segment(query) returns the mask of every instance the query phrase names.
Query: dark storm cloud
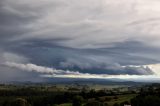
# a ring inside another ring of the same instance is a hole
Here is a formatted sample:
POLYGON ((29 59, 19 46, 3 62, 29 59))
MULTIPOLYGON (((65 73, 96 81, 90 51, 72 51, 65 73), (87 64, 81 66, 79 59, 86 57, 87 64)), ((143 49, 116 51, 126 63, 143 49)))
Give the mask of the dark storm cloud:
MULTIPOLYGON (((34 41, 29 41, 21 43, 17 45, 10 46, 8 50, 12 50, 7 52, 13 52, 16 54, 20 54, 30 59, 30 62, 33 63, 43 66, 53 67, 57 69, 61 69, 66 70, 66 69, 71 70, 75 70, 84 73, 101 74, 105 74, 116 75, 121 74, 140 75, 144 75, 153 74, 152 71, 144 68, 136 68, 128 67, 124 68, 121 66, 131 65, 129 64, 136 65, 153 64, 159 62, 159 61, 158 57, 157 59, 148 58, 148 56, 144 57, 140 56, 134 56, 130 55, 130 53, 134 53, 136 49, 138 54, 142 54, 147 50, 151 51, 152 49, 152 54, 156 51, 158 50, 156 49, 150 48, 146 49, 146 47, 140 43, 136 42, 127 42, 123 44, 117 44, 117 46, 111 48, 91 49, 81 49, 71 48, 59 46, 54 44, 49 41, 36 40, 34 41), (133 51, 128 49, 128 45, 130 47, 132 46, 133 51)), ((60 39, 63 40, 65 39, 60 39)))
MULTIPOLYGON (((24 65, 28 63, 35 64, 40 66, 53 67, 57 69, 78 71, 79 73, 98 74, 102 74, 117 75, 121 74, 138 75, 150 75, 154 74, 151 69, 140 67, 127 67, 127 65, 142 65, 159 63, 160 61, 159 55, 160 51, 159 40, 160 40, 159 33, 159 15, 156 11, 160 11, 157 4, 160 4, 156 0, 152 1, 148 0, 137 0, 139 1, 131 0, 123 0, 119 1, 115 0, 83 0, 79 1, 71 0, 66 1, 64 0, 22 0, 1 0, 0 3, 0 63, 11 62, 24 65)), ((1 70, 9 70, 5 68, 0 66, 1 70)), ((29 72, 27 76, 32 76, 29 72)), ((9 76, 9 71, 6 72, 9 76)))

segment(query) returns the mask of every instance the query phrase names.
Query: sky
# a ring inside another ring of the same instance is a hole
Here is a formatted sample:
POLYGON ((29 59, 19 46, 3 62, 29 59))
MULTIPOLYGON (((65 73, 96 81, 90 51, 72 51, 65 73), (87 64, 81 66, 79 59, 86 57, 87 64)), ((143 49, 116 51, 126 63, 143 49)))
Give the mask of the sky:
POLYGON ((86 79, 114 79, 112 78, 135 81, 160 81, 160 13, 160 0, 66 0, 0 0, 0 81, 42 81, 47 78, 55 79, 59 78, 86 79))

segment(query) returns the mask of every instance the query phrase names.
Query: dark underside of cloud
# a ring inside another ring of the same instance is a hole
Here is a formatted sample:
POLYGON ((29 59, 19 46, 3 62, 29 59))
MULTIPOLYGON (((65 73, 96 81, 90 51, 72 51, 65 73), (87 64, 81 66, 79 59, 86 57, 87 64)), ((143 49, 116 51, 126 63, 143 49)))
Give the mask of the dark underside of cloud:
POLYGON ((158 60, 152 59, 145 57, 135 56, 129 55, 131 51, 129 49, 130 46, 126 46, 126 47, 123 45, 131 45, 136 47, 132 47, 132 49, 139 49, 139 54, 146 52, 141 49, 147 49, 144 46, 137 42, 126 42, 126 44, 119 44, 118 42, 117 46, 110 48, 89 49, 82 49, 70 48, 56 45, 46 41, 45 42, 40 40, 37 40, 33 41, 29 41, 20 43, 17 45, 11 45, 7 48, 8 52, 13 52, 13 53, 22 55, 30 60, 30 63, 33 63, 41 66, 52 67, 57 69, 68 70, 78 71, 82 73, 101 74, 118 75, 122 74, 135 75, 149 75, 154 73, 149 69, 142 67, 127 67, 128 64, 136 65, 153 64, 158 62, 158 60))

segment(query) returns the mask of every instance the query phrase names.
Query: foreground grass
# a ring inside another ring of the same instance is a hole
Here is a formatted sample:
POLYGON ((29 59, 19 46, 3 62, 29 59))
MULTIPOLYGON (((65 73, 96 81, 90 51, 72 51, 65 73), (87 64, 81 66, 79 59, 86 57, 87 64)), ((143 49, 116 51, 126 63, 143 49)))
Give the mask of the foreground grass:
MULTIPOLYGON (((111 99, 111 101, 105 101, 107 102, 109 106, 113 106, 113 104, 117 103, 121 103, 125 101, 129 101, 137 95, 135 94, 128 94, 126 95, 119 95, 118 94, 117 99, 111 99)), ((113 95, 112 98, 114 98, 113 95)))

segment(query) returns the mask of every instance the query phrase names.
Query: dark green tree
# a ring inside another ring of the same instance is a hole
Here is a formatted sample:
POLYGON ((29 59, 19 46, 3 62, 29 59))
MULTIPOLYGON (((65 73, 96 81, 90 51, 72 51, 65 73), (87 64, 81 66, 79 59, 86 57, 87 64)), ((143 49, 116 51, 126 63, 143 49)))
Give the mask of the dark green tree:
POLYGON ((116 103, 112 106, 121 106, 117 103, 116 103))
POLYGON ((73 106, 81 106, 83 101, 83 97, 82 96, 78 96, 78 95, 74 97, 73 100, 73 106))
POLYGON ((10 105, 11 106, 31 106, 25 99, 21 98, 16 98, 18 99, 13 100, 10 105))
POLYGON ((105 104, 101 102, 97 101, 91 101, 87 103, 83 106, 108 106, 108 104, 105 104))

